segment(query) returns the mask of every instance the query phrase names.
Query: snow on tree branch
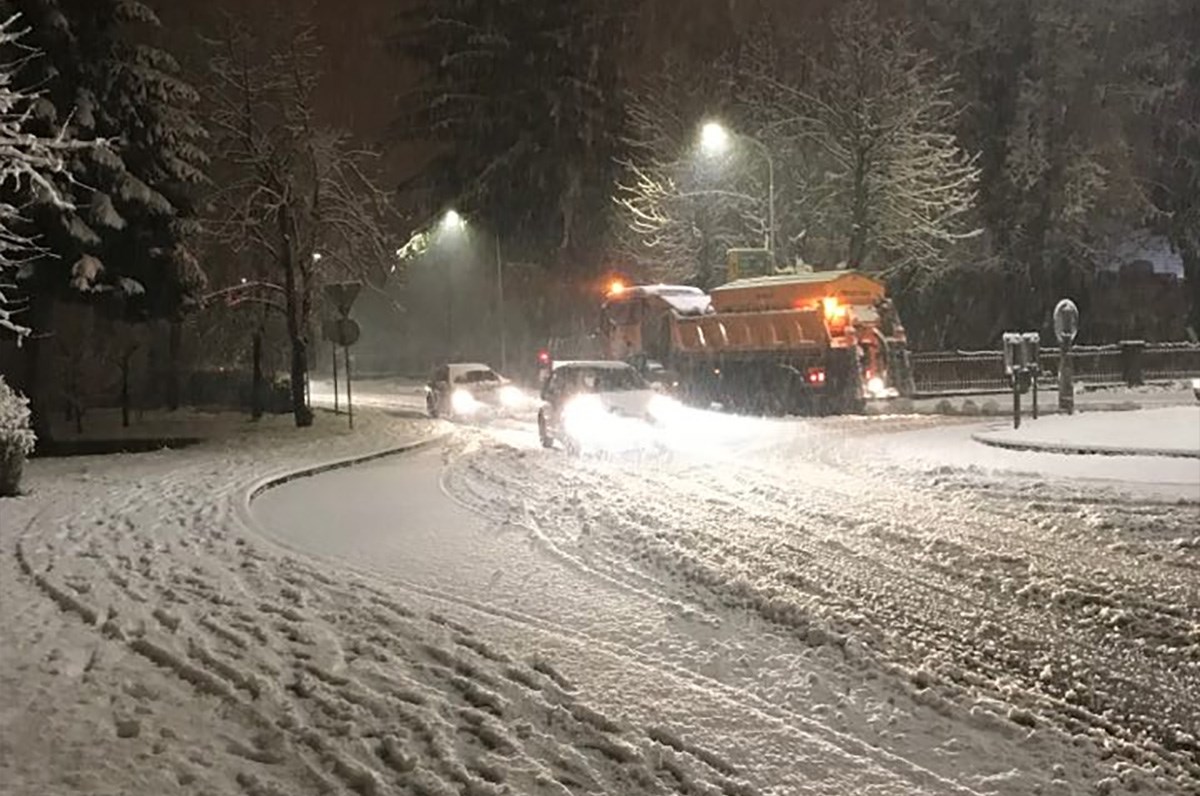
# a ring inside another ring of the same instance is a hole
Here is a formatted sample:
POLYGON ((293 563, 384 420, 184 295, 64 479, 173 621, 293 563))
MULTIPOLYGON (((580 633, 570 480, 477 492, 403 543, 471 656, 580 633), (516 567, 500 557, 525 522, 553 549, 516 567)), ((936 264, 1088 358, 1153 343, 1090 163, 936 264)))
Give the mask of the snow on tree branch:
POLYGON ((873 3, 855 0, 836 12, 828 54, 810 59, 807 81, 792 80, 779 72, 771 44, 759 41, 760 56, 750 60, 746 76, 757 105, 749 111, 778 136, 777 147, 790 153, 792 180, 799 187, 789 212, 804 218, 811 252, 819 259, 831 259, 882 272, 933 275, 946 266, 951 245, 979 234, 967 221, 975 205, 979 172, 976 160, 962 149, 954 132, 960 109, 955 103, 949 76, 938 73, 929 57, 915 47, 907 30, 882 21, 873 3))
POLYGON ((703 84, 674 63, 668 63, 663 70, 628 95, 626 109, 628 133, 623 141, 627 155, 618 161, 621 171, 614 188, 615 218, 614 249, 646 279, 709 285, 720 275, 727 249, 761 242, 766 226, 766 182, 751 163, 725 157, 709 160, 692 145, 709 102, 724 78, 723 70, 717 70, 715 85, 703 84))
MULTIPOLYGON (((70 199, 59 190, 56 180, 70 177, 66 172, 66 155, 71 151, 99 146, 96 142, 80 142, 68 138, 65 124, 56 137, 42 137, 29 132, 38 97, 13 87, 15 74, 22 65, 38 54, 26 51, 24 58, 0 64, 0 187, 7 196, 22 197, 28 202, 50 203, 61 208, 71 208, 70 199)), ((19 340, 30 334, 30 329, 18 322, 17 314, 22 307, 12 292, 17 271, 43 253, 34 239, 20 230, 23 209, 10 201, 0 202, 0 328, 15 334, 19 340)), ((0 23, 0 48, 8 49, 19 48, 24 31, 19 27, 20 18, 15 15, 0 23)))

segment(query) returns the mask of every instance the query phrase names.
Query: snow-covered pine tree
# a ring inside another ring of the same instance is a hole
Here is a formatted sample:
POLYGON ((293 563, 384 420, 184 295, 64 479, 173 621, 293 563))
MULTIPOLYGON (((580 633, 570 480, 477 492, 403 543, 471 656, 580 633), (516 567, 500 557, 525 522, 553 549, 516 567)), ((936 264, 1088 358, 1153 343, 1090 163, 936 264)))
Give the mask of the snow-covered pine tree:
POLYGON ((619 85, 628 0, 600 0, 583 7, 569 3, 534 3, 523 0, 420 0, 403 17, 393 43, 399 56, 414 63, 423 73, 419 89, 406 100, 398 135, 404 140, 435 145, 437 153, 420 175, 420 187, 428 191, 433 208, 450 202, 480 218, 489 227, 505 230, 506 247, 512 258, 543 263, 595 255, 605 229, 617 136, 622 120, 619 85))
POLYGON ((73 200, 71 209, 51 205, 33 218, 54 258, 39 262, 31 288, 38 293, 58 293, 72 283, 78 288, 125 294, 126 308, 143 317, 176 315, 203 286, 203 275, 185 245, 195 228, 192 192, 205 178, 204 130, 195 113, 199 94, 181 77, 179 64, 153 41, 160 23, 151 8, 138 0, 4 0, 0 5, 21 12, 29 29, 25 43, 45 53, 20 71, 20 84, 40 89, 35 115, 46 132, 61 128, 82 139, 105 139, 110 146, 79 151, 71 156, 68 170, 74 181, 60 186, 73 200), (69 273, 86 253, 101 267, 69 273))

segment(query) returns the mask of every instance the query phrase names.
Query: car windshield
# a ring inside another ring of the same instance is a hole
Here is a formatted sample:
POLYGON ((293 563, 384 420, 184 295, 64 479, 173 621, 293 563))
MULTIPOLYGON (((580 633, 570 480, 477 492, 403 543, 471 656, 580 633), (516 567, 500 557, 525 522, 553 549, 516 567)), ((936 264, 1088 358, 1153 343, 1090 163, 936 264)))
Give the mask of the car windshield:
POLYGON ((457 375, 454 379, 456 383, 465 384, 476 384, 490 382, 496 382, 500 380, 499 376, 493 371, 489 369, 477 369, 464 372, 457 375))
POLYGON ((608 368, 600 369, 582 370, 578 372, 576 382, 580 389, 589 392, 616 392, 640 390, 645 389, 646 385, 638 373, 631 368, 608 368))

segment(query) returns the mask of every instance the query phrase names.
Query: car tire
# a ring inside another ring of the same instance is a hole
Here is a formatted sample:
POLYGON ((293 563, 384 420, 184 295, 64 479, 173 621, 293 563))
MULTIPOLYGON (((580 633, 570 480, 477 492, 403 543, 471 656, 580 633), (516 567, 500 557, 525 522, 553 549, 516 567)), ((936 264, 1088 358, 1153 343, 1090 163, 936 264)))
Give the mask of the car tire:
POLYGON ((549 434, 546 426, 546 422, 544 412, 539 412, 538 419, 538 427, 539 437, 542 447, 548 449, 553 448, 554 444, 554 439, 549 434))
POLYGON ((568 435, 564 439, 564 445, 569 456, 576 458, 582 456, 583 451, 582 447, 578 441, 568 435))

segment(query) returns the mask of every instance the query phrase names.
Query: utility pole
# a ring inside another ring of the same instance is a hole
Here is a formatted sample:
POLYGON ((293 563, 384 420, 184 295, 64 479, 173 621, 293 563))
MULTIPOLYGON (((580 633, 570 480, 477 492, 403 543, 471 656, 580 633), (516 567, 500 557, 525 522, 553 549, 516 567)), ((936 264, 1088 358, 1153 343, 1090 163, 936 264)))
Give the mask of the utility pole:
POLYGON ((503 265, 501 249, 501 239, 498 232, 494 234, 495 242, 495 250, 497 293, 497 309, 499 321, 500 361, 500 369, 502 373, 507 373, 507 351, 506 328, 505 298, 503 280, 503 265))

